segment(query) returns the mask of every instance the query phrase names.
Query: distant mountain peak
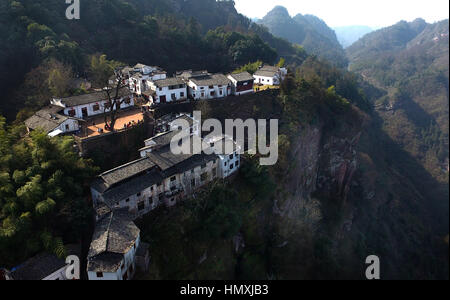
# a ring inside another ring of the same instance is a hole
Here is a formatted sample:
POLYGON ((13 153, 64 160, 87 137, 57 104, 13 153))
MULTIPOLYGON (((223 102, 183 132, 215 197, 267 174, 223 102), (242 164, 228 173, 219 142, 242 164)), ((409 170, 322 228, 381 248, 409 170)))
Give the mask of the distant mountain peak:
POLYGON ((292 18, 286 8, 282 6, 275 6, 263 19, 258 22, 268 28, 271 33, 277 36, 285 39, 292 43, 298 44, 304 47, 306 51, 310 53, 326 59, 336 64, 336 65, 345 67, 348 63, 343 49, 338 41, 335 33, 324 21, 317 17, 312 15, 306 15, 298 14, 292 18))
POLYGON ((267 15, 267 16, 271 15, 275 15, 275 14, 282 17, 283 16, 289 17, 290 19, 290 15, 286 7, 278 5, 279 6, 275 6, 267 15))

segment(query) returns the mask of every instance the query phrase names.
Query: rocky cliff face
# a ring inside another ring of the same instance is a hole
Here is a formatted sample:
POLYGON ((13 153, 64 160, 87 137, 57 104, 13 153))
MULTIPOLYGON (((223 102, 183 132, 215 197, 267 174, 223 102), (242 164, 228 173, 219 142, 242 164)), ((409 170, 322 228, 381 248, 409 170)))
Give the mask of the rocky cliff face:
POLYGON ((318 192, 333 198, 339 198, 345 202, 349 191, 351 187, 352 179, 358 167, 356 148, 362 132, 357 128, 348 128, 344 130, 345 134, 339 133, 330 133, 321 126, 307 126, 301 129, 297 139, 293 143, 292 160, 294 162, 286 183, 285 190, 290 192, 288 195, 280 195, 275 204, 275 212, 282 216, 295 217, 303 210, 307 209, 307 205, 313 198, 314 193, 318 192))

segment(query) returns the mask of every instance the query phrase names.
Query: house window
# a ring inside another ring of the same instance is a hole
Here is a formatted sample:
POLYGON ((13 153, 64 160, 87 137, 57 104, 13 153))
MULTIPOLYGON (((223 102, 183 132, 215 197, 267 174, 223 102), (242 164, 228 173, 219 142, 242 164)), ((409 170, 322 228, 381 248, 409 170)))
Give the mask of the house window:
POLYGON ((69 131, 70 128, 68 124, 65 125, 65 130, 68 131, 69 131))
POLYGON ((93 111, 99 111, 100 109, 100 108, 99 104, 95 104, 94 106, 93 104, 93 111))
POLYGON ((176 94, 174 93, 172 94, 171 95, 172 100, 174 100, 175 102, 176 98, 176 94))
POLYGON ((127 203, 131 200, 129 198, 124 201, 127 203))
POLYGON ((234 156, 232 153, 229 157, 230 161, 231 160, 235 157, 234 156))
POLYGON ((74 109, 70 110, 68 113, 70 117, 71 115, 71 117, 75 116, 76 113, 74 109))
POLYGON ((184 97, 184 92, 180 92, 180 97, 184 97))
POLYGON ((141 201, 138 205, 138 210, 140 211, 144 210, 145 206, 145 202, 143 201, 141 201))
POLYGON ((97 278, 103 278, 103 272, 97 272, 96 274, 97 278))
POLYGON ((176 181, 176 176, 174 176, 170 179, 171 181, 172 182, 176 181))
POLYGON ((191 186, 194 187, 196 186, 196 182, 195 179, 192 179, 191 182, 191 186))
POLYGON ((234 169, 234 165, 232 163, 230 166, 230 170, 233 170, 234 169))

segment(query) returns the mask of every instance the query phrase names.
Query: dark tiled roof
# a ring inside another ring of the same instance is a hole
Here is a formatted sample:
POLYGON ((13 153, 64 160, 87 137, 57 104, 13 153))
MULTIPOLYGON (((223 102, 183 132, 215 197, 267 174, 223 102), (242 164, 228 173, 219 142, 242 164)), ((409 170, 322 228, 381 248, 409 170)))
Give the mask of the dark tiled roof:
MULTIPOLYGON (((96 92, 82 95, 74 96, 66 98, 62 98, 61 101, 64 104, 68 107, 72 107, 74 106, 88 104, 106 100, 108 99, 107 93, 104 91, 98 91, 100 92, 96 92)), ((128 87, 123 87, 119 92, 119 97, 123 98, 121 97, 131 96, 131 92, 128 87)), ((111 90, 111 96, 115 96, 115 90, 111 90)))
POLYGON ((209 75, 211 74, 206 70, 197 71, 187 70, 183 70, 185 71, 180 71, 176 72, 176 77, 187 79, 194 77, 209 75))
POLYGON ((206 86, 223 85, 227 85, 231 82, 230 81, 225 75, 221 74, 216 74, 212 75, 207 75, 195 77, 191 77, 189 80, 196 84, 198 86, 206 86))
POLYGON ((62 268, 66 265, 64 260, 60 259, 54 255, 46 253, 42 253, 28 260, 11 273, 12 278, 16 280, 41 280, 62 268))
POLYGON ((64 108, 57 106, 51 105, 38 111, 31 117, 24 122, 27 127, 33 130, 35 130, 39 128, 47 132, 49 132, 53 130, 60 125, 70 118, 58 113, 64 108))
POLYGON ((182 115, 171 122, 172 123, 173 123, 178 120, 184 120, 188 122, 190 127, 191 126, 194 124, 194 119, 191 117, 185 114, 184 114, 182 115))
POLYGON ((250 73, 246 72, 241 72, 243 73, 231 74, 229 75, 234 79, 239 82, 252 81, 254 80, 253 76, 250 73))
POLYGON ((170 145, 164 147, 153 152, 147 154, 150 160, 152 160, 163 172, 163 177, 166 178, 178 173, 182 173, 191 170, 196 167, 208 162, 216 160, 217 156, 214 154, 208 155, 202 152, 201 154, 181 154, 177 155, 173 154, 170 148, 170 145))
POLYGON ((277 66, 264 65, 264 66, 260 68, 260 70, 269 71, 274 71, 276 72, 280 70, 281 69, 277 66))
POLYGON ((265 65, 256 71, 254 75, 258 76, 269 77, 273 77, 279 72, 280 68, 276 66, 273 66, 265 65))
POLYGON ((274 77, 277 73, 277 71, 257 70, 259 71, 256 71, 254 75, 258 76, 267 77, 274 77))
POLYGON ((100 254, 94 258, 88 261, 87 268, 88 271, 92 272, 96 272, 115 273, 119 268, 124 257, 123 254, 111 253, 103 253, 101 254, 100 254))
POLYGON ((110 207, 114 207, 118 202, 131 196, 141 192, 151 186, 155 184, 160 184, 164 179, 161 174, 159 170, 153 169, 147 173, 143 174, 132 179, 123 184, 118 185, 110 189, 103 194, 103 198, 106 204, 110 207))
POLYGON ((97 222, 88 254, 88 269, 94 271, 110 272, 116 270, 124 254, 128 253, 129 251, 134 245, 139 235, 140 231, 129 217, 128 209, 121 209, 113 211, 105 216, 97 222))
POLYGON ((185 83, 181 78, 171 77, 173 78, 168 78, 154 81, 155 86, 158 87, 165 87, 179 85, 185 85, 185 83))
POLYGON ((153 141, 157 145, 149 147, 145 147, 139 150, 143 150, 149 148, 158 147, 162 147, 170 144, 172 140, 175 136, 181 132, 182 131, 175 130, 174 131, 170 131, 163 133, 151 138, 146 140, 145 142, 153 141))
POLYGON ((108 188, 115 184, 137 175, 146 171, 150 169, 155 166, 148 158, 142 158, 137 160, 108 171, 100 175, 100 177, 108 188))
MULTIPOLYGON (((58 258, 56 255, 47 253, 42 253, 29 259, 21 265, 11 272, 11 277, 15 280, 41 280, 66 266, 65 260, 58 258)), ((77 255, 79 256, 81 252, 80 245, 66 245, 65 247, 69 255, 77 255)))

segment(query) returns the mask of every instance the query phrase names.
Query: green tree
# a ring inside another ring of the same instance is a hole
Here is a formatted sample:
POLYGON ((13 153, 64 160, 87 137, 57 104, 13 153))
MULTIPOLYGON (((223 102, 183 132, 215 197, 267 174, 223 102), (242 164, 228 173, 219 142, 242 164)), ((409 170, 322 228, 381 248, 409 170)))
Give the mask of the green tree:
POLYGON ((21 131, 14 128, 5 129, 4 118, 0 118, 0 258, 0 265, 11 266, 41 251, 46 250, 61 256, 65 255, 64 243, 78 242, 88 227, 91 214, 86 198, 89 193, 88 183, 98 170, 93 166, 91 161, 80 158, 73 150, 73 137, 59 137, 50 139, 44 132, 35 131, 28 137, 17 138, 21 131))

